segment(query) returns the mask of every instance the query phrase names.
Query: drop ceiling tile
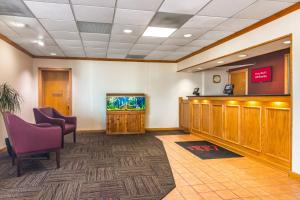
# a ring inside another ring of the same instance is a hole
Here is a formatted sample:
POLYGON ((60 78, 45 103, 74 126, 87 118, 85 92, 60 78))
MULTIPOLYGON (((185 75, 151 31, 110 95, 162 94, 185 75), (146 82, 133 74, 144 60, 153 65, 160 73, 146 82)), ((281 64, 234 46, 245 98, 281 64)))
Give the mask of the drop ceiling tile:
POLYGON ((243 10, 234 16, 234 18, 253 19, 262 19, 267 17, 279 11, 292 5, 292 3, 276 1, 260 0, 259 0, 247 8, 243 10))
POLYGON ((130 35, 126 35, 112 34, 111 36, 111 40, 109 41, 116 43, 116 42, 125 43, 132 43, 136 41, 138 37, 136 36, 130 35))
POLYGON ((210 31, 208 32, 199 38, 201 40, 218 40, 226 37, 232 34, 233 34, 233 32, 223 31, 210 31))
POLYGON ((176 52, 174 53, 173 53, 163 58, 165 60, 176 60, 181 58, 185 56, 187 54, 183 53, 176 52))
POLYGON ((59 39, 72 40, 80 40, 80 37, 78 32, 74 32, 60 31, 51 31, 49 32, 51 36, 55 39, 59 39))
POLYGON ((126 57, 126 58, 131 59, 140 59, 140 60, 145 58, 146 55, 138 55, 132 54, 128 54, 126 57))
POLYGON ((161 12, 175 13, 190 14, 195 14, 209 2, 211 0, 165 0, 159 10, 161 12))
POLYGON ((137 10, 155 11, 156 11, 163 1, 164 0, 118 0, 117 7, 118 8, 128 9, 137 10))
POLYGON ((85 53, 83 51, 81 52, 66 52, 65 54, 69 57, 85 57, 85 53))
POLYGON ((176 52, 184 52, 188 54, 196 51, 200 49, 197 47, 190 46, 186 45, 186 46, 181 47, 176 50, 176 52))
POLYGON ((180 47, 181 46, 175 45, 167 45, 163 44, 161 45, 156 48, 156 51, 174 51, 180 47))
POLYGON ((231 18, 214 28, 214 30, 223 31, 230 31, 235 32, 247 27, 259 21, 260 20, 250 19, 241 19, 231 18))
POLYGON ((108 42, 94 41, 83 41, 83 45, 86 47, 92 47, 103 48, 107 48, 108 44, 108 42))
POLYGON ((198 48, 207 46, 217 41, 218 40, 202 40, 198 39, 196 40, 195 40, 188 44, 189 46, 193 46, 198 47, 198 48))
POLYGON ((58 46, 45 46, 39 49, 41 50, 39 51, 44 52, 42 53, 48 56, 51 56, 51 53, 55 53, 57 57, 58 56, 62 56, 64 55, 63 53, 58 46))
POLYGON ((61 46, 77 47, 82 47, 82 45, 81 40, 70 40, 56 39, 55 41, 61 46))
POLYGON ((131 50, 129 53, 129 54, 134 55, 147 55, 152 51, 150 50, 131 50))
POLYGON ((44 26, 47 31, 62 31, 75 32, 79 31, 77 29, 76 22, 74 21, 55 20, 47 19, 40 19, 41 24, 44 26))
POLYGON ((92 53, 87 53, 87 57, 100 58, 106 58, 106 53, 94 53, 90 52, 92 53))
POLYGON ((85 50, 87 54, 90 53, 106 53, 107 52, 107 48, 99 48, 85 47, 85 50))
POLYGON ((4 23, 1 21, 0 22, 0 33, 6 36, 7 37, 8 37, 12 39, 13 38, 17 38, 19 37, 17 33, 12 29, 4 23))
POLYGON ((167 40, 167 38, 151 37, 145 36, 141 36, 143 37, 140 37, 138 41, 137 42, 137 43, 142 44, 160 44, 165 41, 167 40))
POLYGON ((158 27, 171 28, 179 28, 190 19, 193 15, 181 14, 173 13, 157 12, 151 21, 150 26, 158 27))
POLYGON ((151 50, 155 49, 158 45, 152 44, 135 44, 132 48, 132 50, 151 50))
POLYGON ((103 23, 89 22, 77 21, 79 31, 81 32, 90 33, 94 33, 109 34, 111 33, 112 25, 113 24, 107 23, 103 23))
POLYGON ((133 35, 138 36, 140 35, 145 31, 146 27, 146 26, 127 25, 117 24, 113 24, 112 30, 112 34, 129 35, 133 35), (127 30, 125 29, 132 30, 132 33, 128 34, 124 33, 124 30, 127 30))
POLYGON ((33 17, 31 13, 27 7, 24 4, 22 0, 1 0, 0 7, 0 15, 20 16, 25 17, 33 17))
POLYGON ((193 16, 188 22, 183 25, 183 28, 212 28, 218 25, 226 20, 227 20, 227 18, 219 17, 201 16, 193 16))
POLYGON ((124 24, 129 25, 127 24, 134 25, 148 25, 148 24, 152 18, 154 16, 155 12, 151 11, 131 10, 125 9, 116 9, 114 23, 119 24, 124 24))
POLYGON ((107 52, 109 54, 127 54, 128 52, 128 50, 126 49, 113 49, 109 48, 107 52))
POLYGON ((159 54, 161 55, 157 54, 151 54, 149 55, 148 55, 143 59, 148 60, 160 60, 164 58, 165 57, 167 56, 165 55, 163 55, 159 54))
POLYGON ((21 47, 25 49, 33 55, 38 56, 43 56, 44 54, 45 53, 41 52, 37 45, 33 44, 27 44, 21 43, 23 44, 18 43, 21 47))
POLYGON ((71 8, 69 4, 46 3, 42 2, 26 1, 25 1, 26 4, 33 13, 37 18, 51 19, 56 20, 65 20, 70 21, 74 20, 74 16, 73 16, 71 8))
POLYGON ((82 40, 87 41, 97 41, 108 42, 109 40, 110 35, 108 34, 92 33, 80 33, 82 38, 82 40))
POLYGON ((256 1, 257 0, 213 0, 203 9, 198 13, 198 15, 205 16, 230 17, 232 16, 243 9, 247 7, 256 1))
POLYGON ((69 4, 69 0, 27 0, 30 1, 42 2, 51 3, 58 3, 65 4, 69 4))
POLYGON ((123 59, 128 55, 126 54, 113 54, 109 53, 108 55, 107 53, 107 58, 114 58, 119 59, 123 59))
POLYGON ((101 7, 91 6, 74 5, 73 7, 75 15, 77 21, 92 22, 108 23, 112 23, 114 13, 114 9, 112 8, 101 7))
POLYGON ((109 7, 113 8, 115 6, 116 0, 71 0, 72 4, 75 5, 83 5, 92 6, 105 7, 109 7))
POLYGON ((64 46, 60 46, 62 45, 58 46, 65 52, 63 53, 70 52, 84 52, 84 50, 82 47, 78 47, 64 46))
POLYGON ((182 28, 178 30, 171 35, 171 38, 184 38, 184 35, 187 34, 192 34, 191 39, 194 39, 199 37, 208 31, 210 29, 204 29, 206 28, 200 29, 202 28, 197 29, 189 28, 182 28))
POLYGON ((109 44, 109 48, 114 49, 128 49, 128 50, 135 44, 131 43, 118 43, 110 42, 109 44))
POLYGON ((181 46, 186 44, 192 41, 192 39, 183 39, 171 38, 167 40, 162 44, 167 45, 176 45, 181 46))

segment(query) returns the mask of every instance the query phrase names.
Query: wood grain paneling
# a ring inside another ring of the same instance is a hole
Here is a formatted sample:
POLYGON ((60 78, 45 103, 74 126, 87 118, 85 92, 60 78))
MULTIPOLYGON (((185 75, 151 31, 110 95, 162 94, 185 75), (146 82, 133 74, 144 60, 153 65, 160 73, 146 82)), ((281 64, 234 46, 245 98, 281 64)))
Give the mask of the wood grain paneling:
POLYGON ((200 121, 201 119, 200 125, 201 123, 200 128, 201 132, 208 133, 210 133, 210 105, 208 104, 201 104, 201 116, 200 121))
MULTIPOLYGON (((190 105, 181 110, 187 114, 181 113, 186 119, 191 113, 190 122, 192 126, 191 132, 195 134, 200 134, 202 137, 215 142, 226 148, 232 149, 241 154, 251 156, 264 162, 285 170, 289 170, 291 165, 291 109, 291 101, 290 96, 233 96, 231 97, 210 96, 206 97, 189 97, 189 100, 185 100, 184 105, 190 105), (200 120, 200 131, 197 130, 199 122, 200 120), (198 118, 199 109, 201 114, 198 118)), ((189 124, 187 121, 185 124, 189 124)))
POLYGON ((241 133, 242 131, 241 138, 241 145, 259 152, 261 151, 261 135, 262 123, 261 119, 262 111, 261 107, 250 107, 244 106, 242 107, 241 126, 241 133))
POLYGON ((218 137, 223 138, 223 105, 213 104, 212 104, 211 108, 211 112, 212 118, 211 116, 212 123, 212 129, 211 134, 214 136, 218 137))
POLYGON ((200 108, 200 104, 198 102, 197 104, 193 103, 192 106, 192 129, 199 131, 200 131, 200 116, 201 112, 200 108))
POLYGON ((274 157, 288 161, 289 160, 290 148, 290 109, 280 108, 273 108, 267 107, 265 113, 265 127, 263 131, 263 152, 268 154, 274 157))
POLYGON ((228 104, 225 108, 225 139, 232 142, 237 143, 241 142, 239 141, 240 121, 240 106, 228 106, 228 104))

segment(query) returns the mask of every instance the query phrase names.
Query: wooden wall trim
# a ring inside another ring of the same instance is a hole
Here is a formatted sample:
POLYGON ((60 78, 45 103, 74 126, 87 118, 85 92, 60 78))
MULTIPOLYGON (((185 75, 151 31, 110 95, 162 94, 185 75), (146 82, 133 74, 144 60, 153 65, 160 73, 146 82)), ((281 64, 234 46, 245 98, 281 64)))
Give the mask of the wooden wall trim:
POLYGON ((289 172, 289 176, 292 178, 296 179, 296 180, 300 181, 300 174, 299 174, 295 172, 291 172, 293 171, 289 172))
POLYGON ((22 47, 14 42, 4 35, 0 33, 0 39, 6 42, 14 47, 24 53, 32 58, 33 58, 33 55, 22 47))
POLYGON ((183 130, 181 128, 177 127, 172 127, 170 128, 147 128, 144 130, 151 132, 168 131, 178 131, 183 130))
POLYGON ((289 14, 300 9, 300 2, 298 2, 289 7, 274 14, 266 18, 261 20, 254 24, 228 36, 222 39, 199 50, 192 53, 177 60, 177 62, 180 62, 191 57, 201 53, 210 49, 240 36, 251 31, 260 27, 271 22, 276 20, 289 14))

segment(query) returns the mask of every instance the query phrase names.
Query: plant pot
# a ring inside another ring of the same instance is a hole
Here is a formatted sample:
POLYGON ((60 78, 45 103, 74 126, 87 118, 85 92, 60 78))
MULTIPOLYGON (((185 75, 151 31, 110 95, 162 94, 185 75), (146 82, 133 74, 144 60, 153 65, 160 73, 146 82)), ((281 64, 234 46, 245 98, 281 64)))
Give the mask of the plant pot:
POLYGON ((13 151, 12 153, 12 148, 10 143, 9 138, 5 138, 5 142, 7 149, 7 151, 10 157, 11 156, 12 158, 13 151))

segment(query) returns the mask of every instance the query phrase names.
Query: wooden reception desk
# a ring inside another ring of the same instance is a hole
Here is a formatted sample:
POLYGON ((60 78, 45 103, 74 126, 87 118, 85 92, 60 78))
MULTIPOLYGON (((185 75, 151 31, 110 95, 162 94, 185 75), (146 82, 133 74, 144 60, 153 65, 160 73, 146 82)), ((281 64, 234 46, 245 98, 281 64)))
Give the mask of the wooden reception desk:
POLYGON ((186 99, 180 98, 179 103, 180 127, 185 130, 200 135, 204 138, 224 147, 243 155, 247 155, 266 162, 286 170, 290 170, 291 132, 291 107, 290 96, 269 96, 198 96, 200 97, 191 96, 186 99))

